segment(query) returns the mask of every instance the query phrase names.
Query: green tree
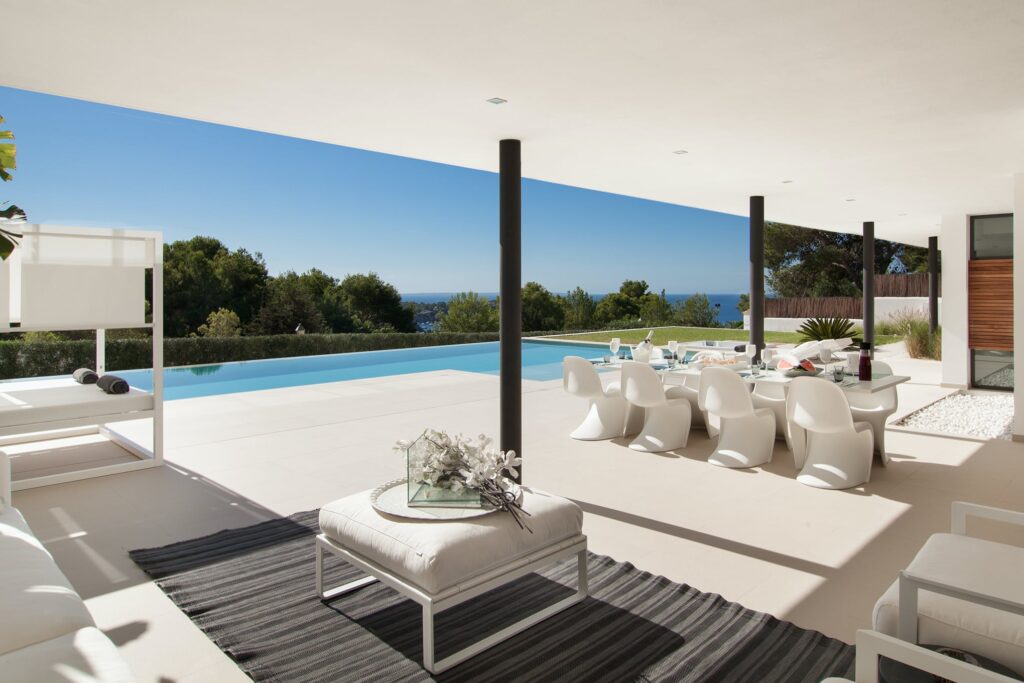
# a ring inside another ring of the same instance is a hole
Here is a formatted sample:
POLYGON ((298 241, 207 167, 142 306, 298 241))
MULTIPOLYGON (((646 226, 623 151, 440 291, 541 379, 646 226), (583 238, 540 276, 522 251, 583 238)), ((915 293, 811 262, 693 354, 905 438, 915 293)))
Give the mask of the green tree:
POLYGON ((563 304, 565 312, 565 330, 579 330, 590 329, 594 324, 596 305, 591 295, 581 288, 581 286, 567 293, 563 300, 563 304))
POLYGON ((750 298, 748 293, 741 293, 739 296, 739 300, 737 304, 737 309, 741 314, 745 313, 749 310, 750 306, 750 298))
MULTIPOLYGON (((16 246, 20 234, 5 227, 12 223, 16 223, 25 220, 25 212, 15 205, 8 202, 0 202, 0 259, 6 260, 16 246)), ((7 182, 13 179, 9 171, 16 170, 16 144, 12 142, 0 142, 0 180, 7 182)), ((15 135, 9 130, 0 130, 0 140, 13 140, 15 135)), ((0 124, 4 123, 4 118, 0 115, 0 124)))
POLYGON ((563 330, 565 323, 565 310, 560 299, 538 283, 532 281, 527 283, 522 290, 522 319, 523 329, 527 331, 544 331, 563 330))
POLYGON ((292 334, 300 324, 308 332, 324 332, 324 320, 316 304, 307 282, 294 271, 289 270, 269 280, 262 306, 249 327, 254 334, 292 334))
POLYGON ((233 311, 225 308, 222 308, 210 313, 205 324, 200 325, 197 331, 199 336, 208 337, 232 337, 241 335, 241 324, 239 316, 233 311))
POLYGON ((672 324, 675 318, 675 313, 672 306, 668 301, 664 290, 659 294, 655 294, 650 292, 642 296, 640 300, 639 313, 639 317, 643 324, 656 326, 672 324))
POLYGON ((600 300, 597 304, 594 317, 599 324, 606 325, 615 321, 630 320, 637 320, 640 316, 640 309, 643 297, 647 294, 648 286, 646 281, 625 280, 622 284, 618 292, 610 293, 600 300))
MULTIPOLYGON (((765 255, 766 285, 780 297, 860 296, 863 276, 863 240, 861 236, 806 228, 786 224, 769 222, 765 227, 765 255)), ((883 273, 901 269, 909 263, 918 268, 921 249, 885 240, 875 240, 875 273, 883 273)))
POLYGON ((449 300, 446 312, 438 313, 436 320, 436 329, 441 332, 497 332, 499 328, 499 317, 498 312, 492 303, 475 292, 470 291, 457 294, 449 300))
POLYGON ((375 273, 347 275, 338 286, 340 297, 350 314, 356 328, 366 332, 392 330, 400 332, 415 332, 414 313, 411 307, 403 305, 400 294, 394 286, 385 282, 375 273))
POLYGON ((696 327, 718 327, 718 310, 712 306, 708 297, 702 293, 695 293, 679 305, 678 316, 682 325, 696 327))
POLYGON ((252 254, 244 249, 230 250, 219 240, 210 237, 198 236, 191 239, 172 242, 164 245, 164 281, 165 327, 168 336, 186 336, 204 323, 211 312, 224 308, 236 311, 243 325, 248 324, 260 309, 263 302, 268 277, 265 263, 260 253, 252 254))

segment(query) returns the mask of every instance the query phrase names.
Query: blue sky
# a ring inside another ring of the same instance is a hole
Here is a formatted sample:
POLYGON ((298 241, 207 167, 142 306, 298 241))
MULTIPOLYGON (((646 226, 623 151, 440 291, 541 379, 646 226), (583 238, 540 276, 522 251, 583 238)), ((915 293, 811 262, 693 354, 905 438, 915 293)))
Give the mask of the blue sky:
MULTIPOLYGON (((497 175, 491 173, 0 87, 0 112, 18 143, 18 168, 13 181, 0 186, 0 201, 11 200, 27 211, 30 222, 160 229, 168 241, 204 234, 263 254, 272 273, 316 267, 336 276, 373 270, 404 292, 495 291, 498 287, 497 175)), ((579 285, 596 294, 615 290, 623 279, 645 279, 655 291, 724 293, 747 291, 747 225, 746 218, 530 180, 523 187, 523 277, 560 292, 579 285)))

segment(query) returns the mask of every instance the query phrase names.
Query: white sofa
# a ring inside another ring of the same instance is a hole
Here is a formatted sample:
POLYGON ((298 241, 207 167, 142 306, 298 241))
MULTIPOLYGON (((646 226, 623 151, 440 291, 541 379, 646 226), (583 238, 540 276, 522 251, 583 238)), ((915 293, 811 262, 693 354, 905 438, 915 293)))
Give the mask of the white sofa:
POLYGON ((117 683, 133 680, 130 671, 114 645, 96 626, 83 601, 60 570, 50 554, 33 534, 21 513, 11 505, 10 463, 6 454, 0 452, 0 679, 9 683, 86 682, 117 683))

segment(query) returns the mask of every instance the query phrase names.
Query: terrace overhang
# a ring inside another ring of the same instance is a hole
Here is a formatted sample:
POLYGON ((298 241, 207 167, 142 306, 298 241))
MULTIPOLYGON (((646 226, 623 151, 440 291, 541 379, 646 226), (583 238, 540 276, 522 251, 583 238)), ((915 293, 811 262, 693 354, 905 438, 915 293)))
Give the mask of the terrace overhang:
POLYGON ((268 0, 184 0, 173 3, 102 0, 86 3, 2 0, 5 36, 0 78, 2 85, 495 172, 495 142, 508 137, 523 140, 525 177, 746 216, 748 196, 765 195, 768 219, 859 234, 863 220, 874 220, 878 237, 925 245, 944 215, 1005 211, 1012 202, 1013 173, 1024 169, 1024 5, 1016 0, 818 2, 717 2, 627 3, 602 0, 584 5, 566 0, 527 2, 440 0, 428 3, 304 0, 286 5, 268 0))

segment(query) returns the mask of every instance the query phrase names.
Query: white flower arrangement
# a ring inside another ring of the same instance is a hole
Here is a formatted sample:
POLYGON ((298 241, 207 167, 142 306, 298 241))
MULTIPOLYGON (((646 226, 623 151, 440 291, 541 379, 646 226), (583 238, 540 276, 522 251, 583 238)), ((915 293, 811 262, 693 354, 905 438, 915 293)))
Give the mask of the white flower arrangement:
POLYGON ((395 443, 394 450, 406 456, 410 484, 422 484, 460 494, 474 491, 487 504, 510 512, 521 527, 526 528, 518 514, 528 514, 519 507, 513 479, 517 477, 521 460, 514 451, 503 452, 493 446, 493 439, 481 434, 475 441, 460 434, 452 436, 443 431, 426 429, 420 437, 412 441, 402 440, 395 443))

